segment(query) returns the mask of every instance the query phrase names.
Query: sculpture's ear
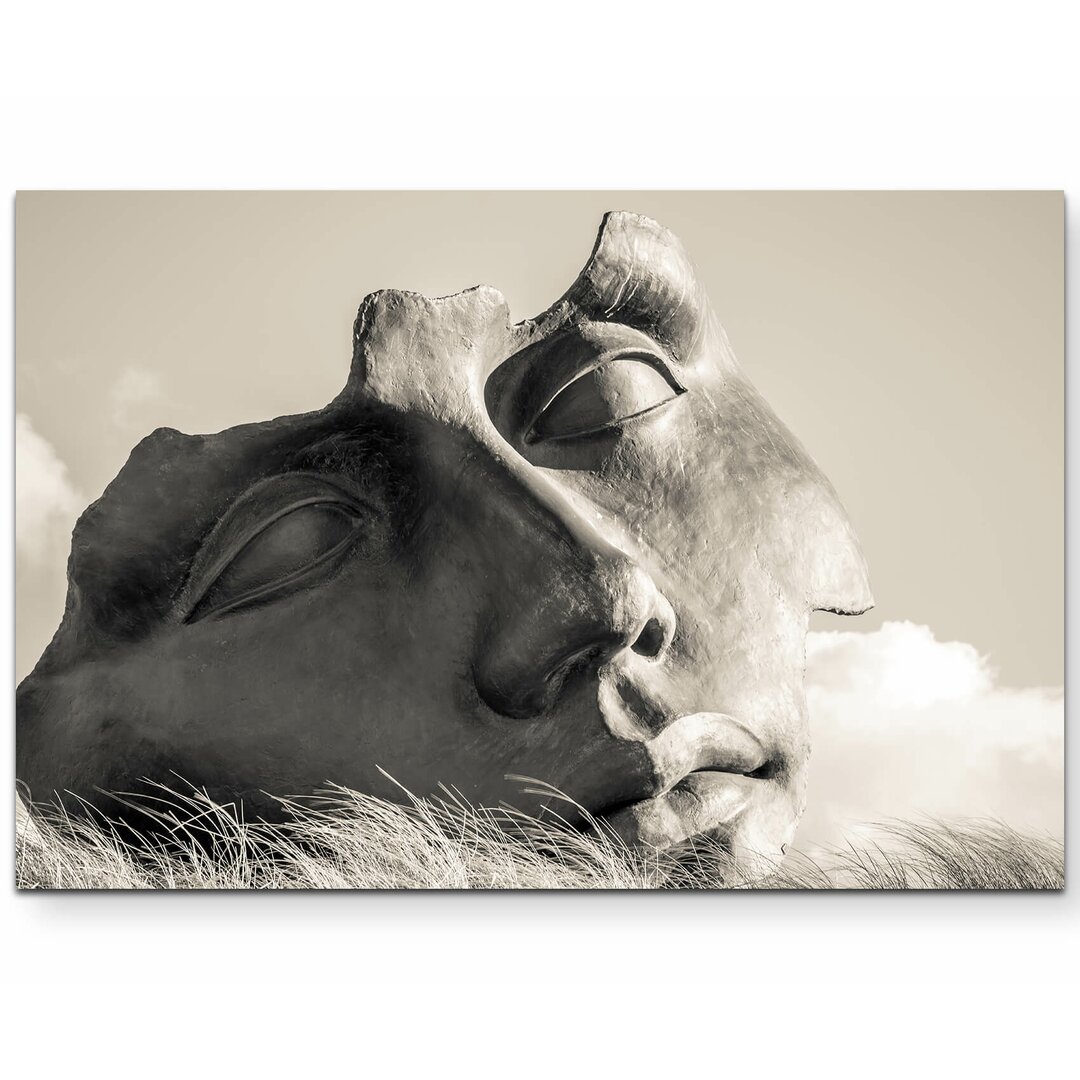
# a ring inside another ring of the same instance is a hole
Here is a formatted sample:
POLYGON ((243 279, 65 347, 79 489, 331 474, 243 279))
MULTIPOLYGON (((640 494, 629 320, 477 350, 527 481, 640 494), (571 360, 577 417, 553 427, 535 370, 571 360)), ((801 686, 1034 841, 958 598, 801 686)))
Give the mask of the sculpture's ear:
POLYGON ((652 219, 636 214, 618 211, 604 216, 590 260, 564 298, 592 319, 619 322, 636 327, 670 348, 679 359, 687 360, 693 352, 707 316, 707 299, 694 267, 677 237, 652 219))

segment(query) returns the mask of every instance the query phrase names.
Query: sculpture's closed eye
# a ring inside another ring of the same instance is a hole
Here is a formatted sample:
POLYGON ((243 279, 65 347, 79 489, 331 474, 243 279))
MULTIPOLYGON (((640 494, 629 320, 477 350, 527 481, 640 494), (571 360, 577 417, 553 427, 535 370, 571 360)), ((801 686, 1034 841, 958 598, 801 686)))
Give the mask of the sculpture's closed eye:
POLYGON ((295 474, 266 480, 245 494, 225 515, 207 538, 192 567, 181 605, 181 617, 189 623, 269 600, 325 580, 354 546, 367 512, 363 506, 335 485, 315 476, 295 474))
POLYGON ((609 429, 652 410, 676 397, 684 391, 649 357, 622 354, 607 360, 578 375, 554 395, 532 423, 525 438, 527 442, 583 436, 609 429))

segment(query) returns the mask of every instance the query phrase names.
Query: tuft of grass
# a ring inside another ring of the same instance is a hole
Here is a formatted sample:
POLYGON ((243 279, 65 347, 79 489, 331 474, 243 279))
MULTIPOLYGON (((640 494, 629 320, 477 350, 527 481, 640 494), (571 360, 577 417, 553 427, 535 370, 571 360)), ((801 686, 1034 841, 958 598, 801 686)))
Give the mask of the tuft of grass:
POLYGON ((335 787, 314 800, 280 800, 290 813, 286 824, 251 823, 197 789, 184 793, 154 784, 152 794, 120 797, 126 808, 154 819, 152 834, 87 808, 87 815, 71 816, 56 808, 17 815, 16 886, 21 889, 710 889, 1059 889, 1064 887, 1064 851, 1061 842, 1023 834, 998 821, 893 821, 873 826, 870 836, 811 858, 795 852, 762 877, 760 862, 736 859, 717 842, 699 841, 661 852, 630 849, 601 822, 586 815, 586 828, 573 828, 554 812, 531 817, 508 808, 475 808, 451 791, 436 800, 407 796, 403 805, 335 787))

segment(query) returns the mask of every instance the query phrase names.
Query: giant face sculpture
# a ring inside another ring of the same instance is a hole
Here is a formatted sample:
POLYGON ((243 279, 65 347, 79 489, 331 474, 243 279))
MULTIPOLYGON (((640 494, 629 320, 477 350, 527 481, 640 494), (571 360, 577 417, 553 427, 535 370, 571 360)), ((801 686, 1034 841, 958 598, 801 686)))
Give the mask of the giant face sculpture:
POLYGON ((628 840, 662 847, 702 833, 769 857, 791 839, 804 799, 809 734, 802 685, 805 634, 812 609, 857 614, 872 605, 865 565, 844 512, 826 479, 742 374, 679 241, 651 220, 617 212, 606 217, 589 263, 564 298, 536 319, 511 326, 502 296, 485 286, 438 300, 391 290, 366 297, 356 321, 352 369, 344 391, 324 410, 198 437, 161 429, 145 439, 74 531, 67 610, 60 631, 18 694, 17 773, 37 801, 68 790, 113 809, 100 790, 132 790, 139 778, 188 779, 222 799, 243 799, 247 814, 276 812, 266 793, 298 795, 338 783, 394 800, 403 786, 421 796, 449 784, 475 803, 537 807, 512 775, 542 779, 609 821, 628 840))

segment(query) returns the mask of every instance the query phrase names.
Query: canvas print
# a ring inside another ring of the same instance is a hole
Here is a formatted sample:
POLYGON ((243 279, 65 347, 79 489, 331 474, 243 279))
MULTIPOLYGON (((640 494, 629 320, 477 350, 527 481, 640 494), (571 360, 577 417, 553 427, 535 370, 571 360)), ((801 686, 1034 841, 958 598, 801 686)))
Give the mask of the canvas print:
POLYGON ((22 192, 17 199, 17 885, 22 888, 458 888, 1051 889, 1063 886, 1063 201, 1056 192, 22 192))

